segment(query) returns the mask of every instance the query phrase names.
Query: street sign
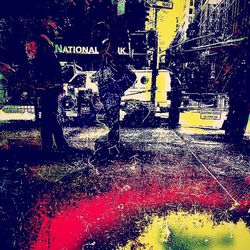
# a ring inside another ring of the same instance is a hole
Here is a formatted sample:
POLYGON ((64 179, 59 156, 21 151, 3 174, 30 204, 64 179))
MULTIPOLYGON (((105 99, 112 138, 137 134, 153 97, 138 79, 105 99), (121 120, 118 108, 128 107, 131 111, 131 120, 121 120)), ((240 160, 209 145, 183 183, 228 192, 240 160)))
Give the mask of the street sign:
POLYGON ((213 110, 200 110, 200 117, 201 119, 210 120, 219 120, 221 119, 222 113, 221 111, 213 110))
POLYGON ((157 1, 155 1, 155 3, 153 5, 154 8, 167 9, 173 9, 173 2, 169 1, 159 0, 157 1))

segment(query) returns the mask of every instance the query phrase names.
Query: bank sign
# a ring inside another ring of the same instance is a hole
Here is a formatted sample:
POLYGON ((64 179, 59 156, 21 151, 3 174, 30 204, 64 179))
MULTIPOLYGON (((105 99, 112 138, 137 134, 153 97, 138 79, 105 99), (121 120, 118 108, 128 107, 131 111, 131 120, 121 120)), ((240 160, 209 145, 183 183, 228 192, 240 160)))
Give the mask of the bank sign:
MULTIPOLYGON (((55 53, 66 54, 76 54, 91 55, 95 55, 99 54, 97 47, 89 46, 69 46, 57 44, 55 44, 55 53)), ((128 55, 130 54, 126 51, 126 47, 118 47, 117 53, 120 55, 128 55)))

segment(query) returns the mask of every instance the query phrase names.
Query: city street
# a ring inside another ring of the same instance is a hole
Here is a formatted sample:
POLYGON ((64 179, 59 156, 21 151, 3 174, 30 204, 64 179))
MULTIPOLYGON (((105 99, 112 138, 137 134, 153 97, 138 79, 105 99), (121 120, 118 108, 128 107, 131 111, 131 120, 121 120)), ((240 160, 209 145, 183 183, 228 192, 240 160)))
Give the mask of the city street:
MULTIPOLYGON (((1 211, 3 234, 7 241, 4 250, 8 247, 26 249, 135 249, 150 249, 154 242, 145 243, 138 237, 154 224, 155 218, 166 218, 170 235, 176 233, 167 218, 178 215, 183 220, 181 225, 186 228, 189 224, 183 218, 190 218, 201 222, 207 214, 213 224, 229 223, 230 235, 235 239, 228 242, 229 249, 244 249, 249 243, 249 233, 246 226, 249 221, 250 191, 249 187, 250 181, 250 136, 248 129, 242 144, 238 146, 225 143, 220 122, 195 120, 196 113, 182 113, 181 118, 181 127, 171 131, 163 122, 160 127, 130 128, 121 127, 121 142, 123 146, 119 154, 115 155, 110 152, 103 152, 98 161, 93 161, 93 154, 98 155, 94 150, 94 140, 108 132, 103 124, 92 127, 64 127, 65 136, 73 150, 65 153, 56 152, 47 154, 41 152, 39 133, 36 128, 8 126, 2 126, 1 137, 5 139, 5 148, 1 150, 1 196, 4 202, 1 211), (244 241, 239 241, 236 228, 241 225, 244 229, 246 234, 244 241), (194 219, 194 215, 202 217, 194 219)), ((209 236, 203 235, 197 242, 185 243, 197 247, 203 242, 206 247, 220 246, 213 233, 209 236), (203 237, 211 237, 209 242, 204 243, 203 237)), ((158 247, 152 249, 165 249, 164 246, 180 246, 180 242, 171 241, 166 234, 163 241, 157 240, 158 247)), ((225 240, 230 236, 225 229, 225 240)), ((216 227, 211 226, 211 232, 215 231, 216 227)))
POLYGON ((249 54, 249 0, 76 0, 24 1, 10 0, 1 5, 0 26, 0 250, 243 250, 248 250, 250 245, 250 115, 249 54))

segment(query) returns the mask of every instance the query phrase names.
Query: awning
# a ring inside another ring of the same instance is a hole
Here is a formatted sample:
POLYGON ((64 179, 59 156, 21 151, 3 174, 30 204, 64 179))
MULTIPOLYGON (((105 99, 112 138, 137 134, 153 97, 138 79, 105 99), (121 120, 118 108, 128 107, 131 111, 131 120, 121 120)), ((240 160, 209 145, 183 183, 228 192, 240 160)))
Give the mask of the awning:
POLYGON ((183 50, 171 51, 171 49, 169 49, 167 54, 163 55, 161 55, 161 58, 168 58, 168 60, 173 59, 173 56, 175 60, 179 58, 180 60, 185 61, 191 61, 195 58, 199 57, 201 55, 200 52, 208 52, 205 56, 210 56, 218 54, 218 49, 227 49, 238 48, 241 43, 247 39, 246 37, 241 37, 243 38, 233 39, 229 40, 200 46, 192 48, 193 49, 183 50))
POLYGON ((210 49, 214 49, 226 47, 233 47, 237 46, 245 40, 248 39, 245 37, 241 37, 243 38, 233 39, 226 41, 211 44, 195 47, 189 50, 184 50, 179 53, 182 53, 189 52, 200 51, 210 49))

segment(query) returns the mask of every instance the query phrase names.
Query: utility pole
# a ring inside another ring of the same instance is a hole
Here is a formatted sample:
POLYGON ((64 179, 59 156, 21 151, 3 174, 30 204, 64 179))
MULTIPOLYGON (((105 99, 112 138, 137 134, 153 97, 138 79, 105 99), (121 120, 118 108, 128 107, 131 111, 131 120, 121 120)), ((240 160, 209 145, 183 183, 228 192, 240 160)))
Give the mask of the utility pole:
POLYGON ((151 104, 153 108, 155 105, 156 94, 157 86, 157 79, 159 68, 159 57, 158 59, 159 51, 158 34, 157 27, 158 11, 161 9, 173 9, 173 2, 172 2, 169 0, 158 0, 154 1, 151 1, 154 3, 150 6, 154 9, 154 20, 155 40, 155 45, 153 53, 152 68, 152 73, 151 92, 151 104))
POLYGON ((154 11, 154 21, 155 37, 155 41, 153 54, 152 67, 152 74, 151 91, 151 104, 153 108, 155 106, 155 102, 157 86, 157 78, 159 65, 158 54, 159 50, 158 41, 157 21, 158 15, 158 10, 160 9, 155 8, 154 11))

